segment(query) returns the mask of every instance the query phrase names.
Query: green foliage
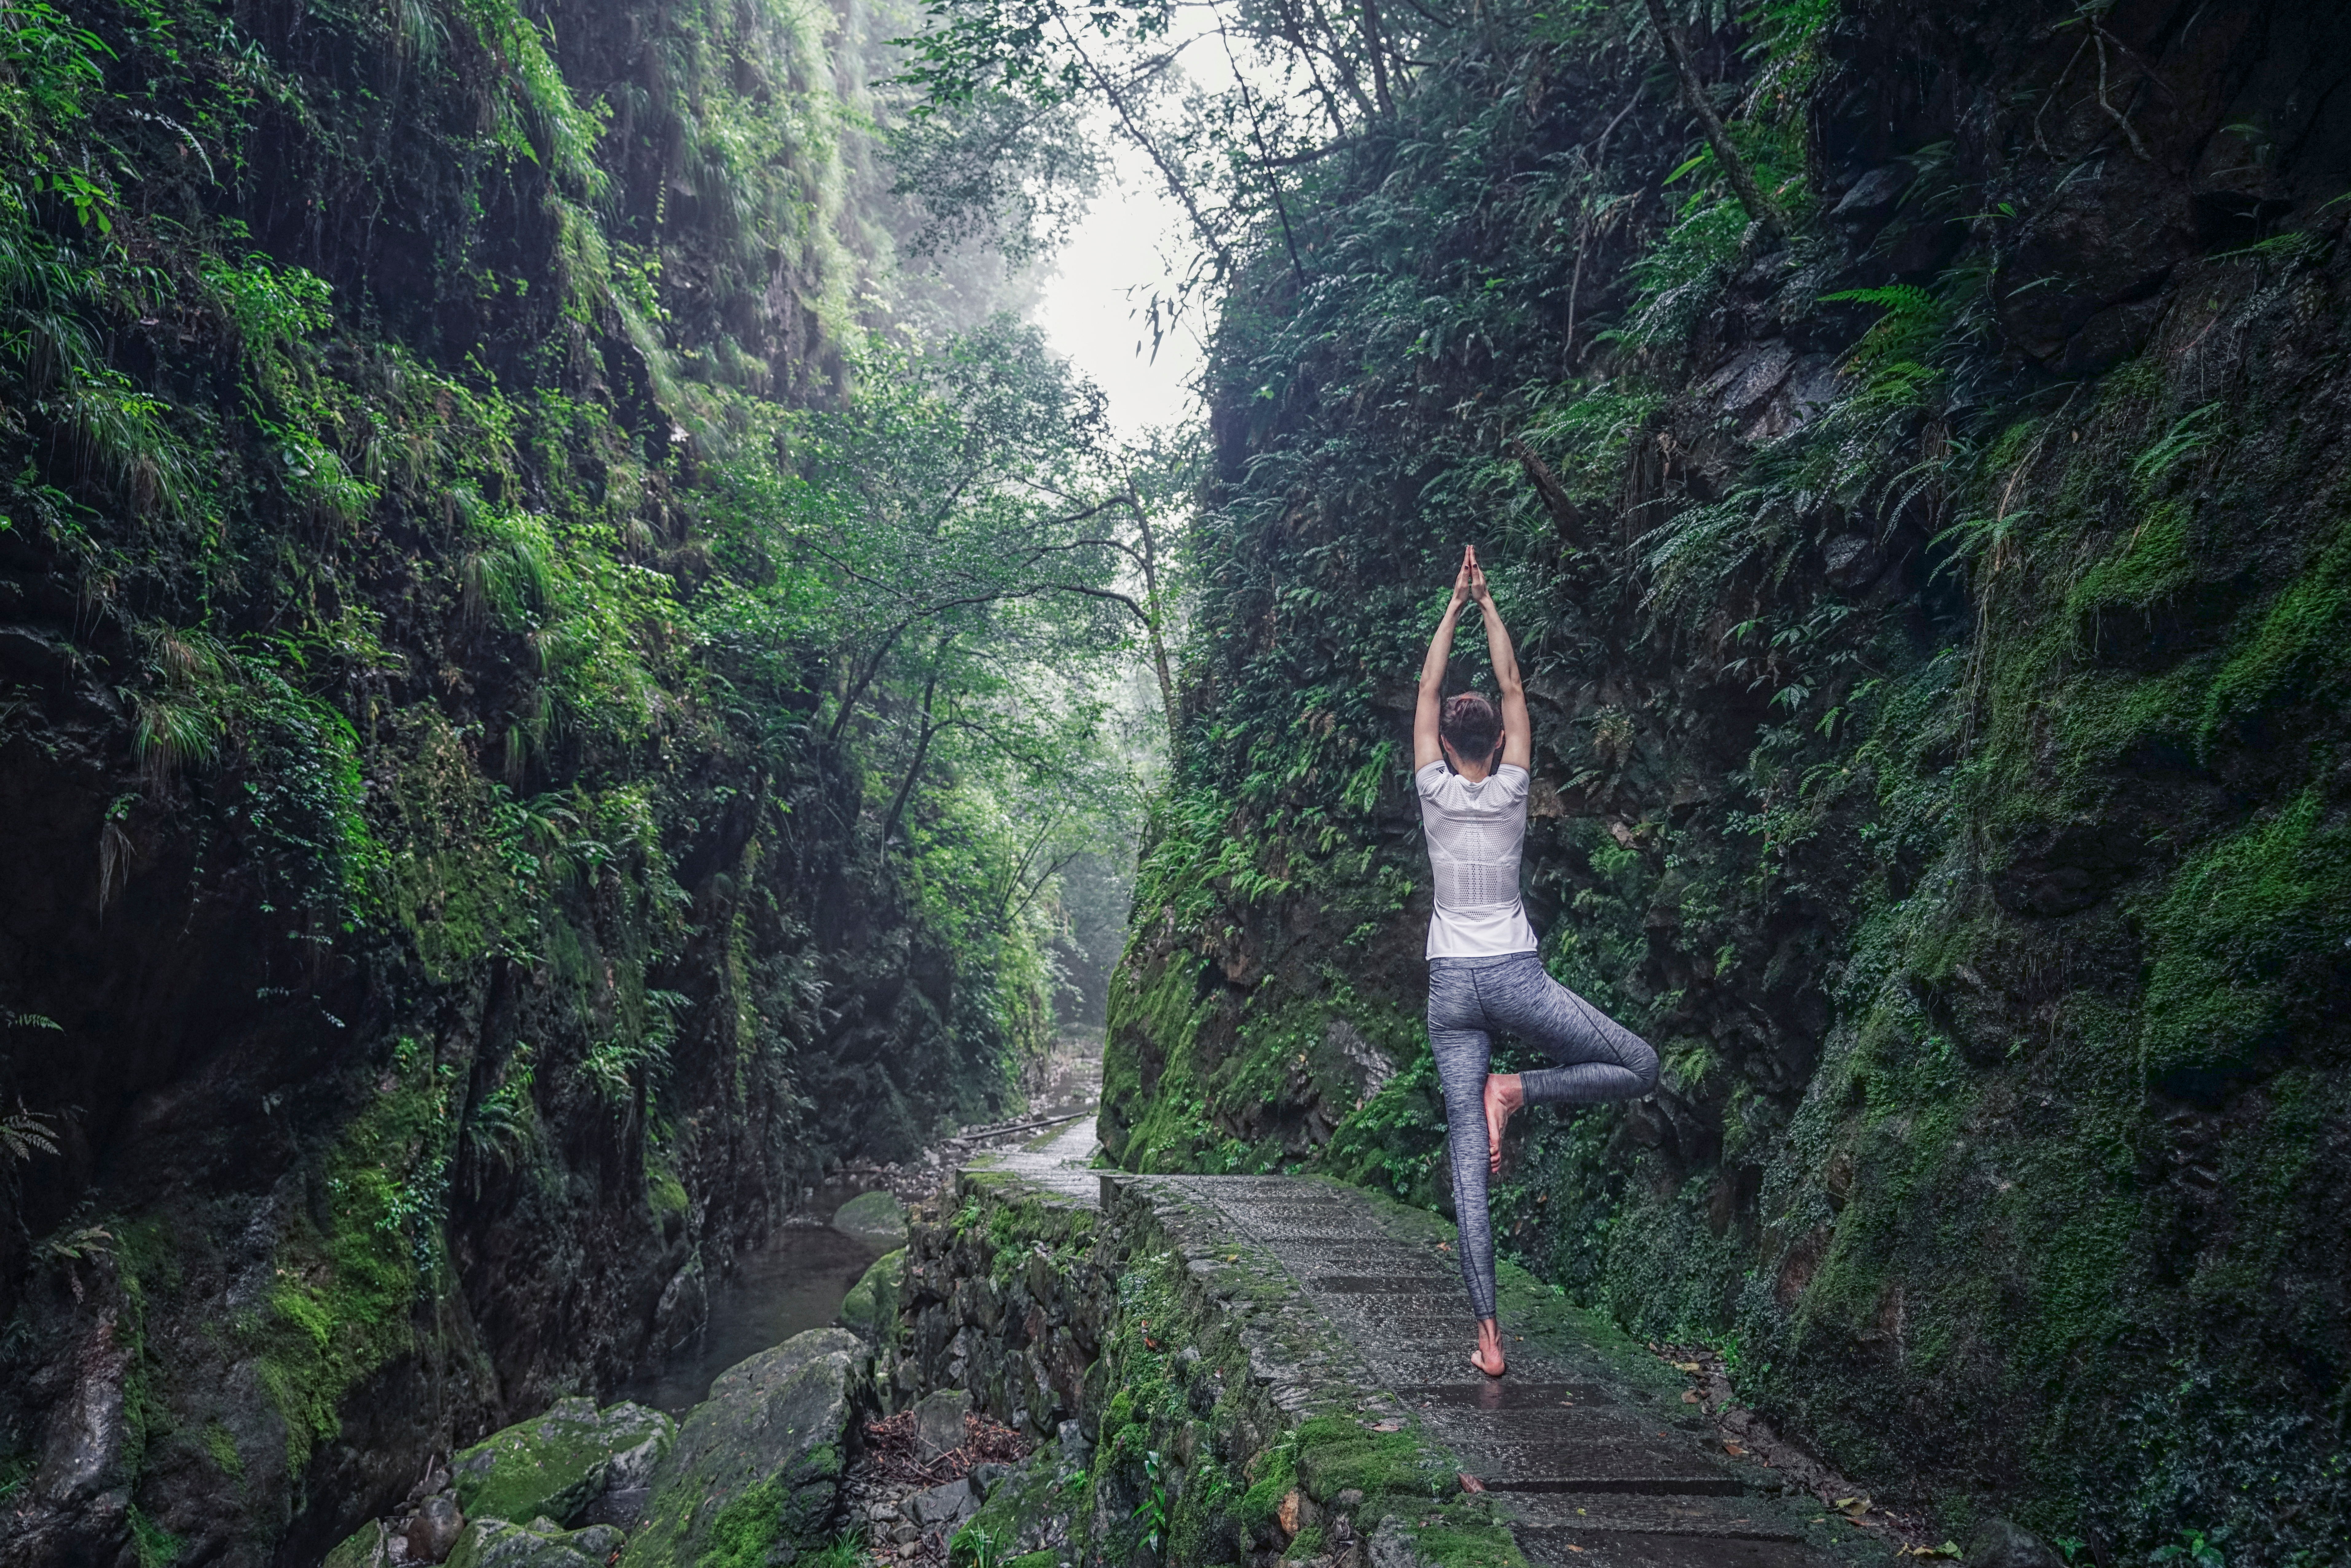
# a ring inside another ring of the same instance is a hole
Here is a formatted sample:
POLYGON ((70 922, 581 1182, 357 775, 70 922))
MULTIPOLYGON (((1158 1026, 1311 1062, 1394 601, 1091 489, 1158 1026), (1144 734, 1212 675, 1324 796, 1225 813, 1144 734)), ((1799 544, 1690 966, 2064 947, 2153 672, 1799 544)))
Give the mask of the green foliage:
POLYGON ((2180 1563, 2186 1568, 2226 1568, 2226 1559, 2217 1543, 2208 1539, 2203 1531, 2189 1530, 2181 1531, 2179 1542, 2159 1547, 2148 1554, 2149 1564, 2180 1563))
POLYGON ((810 1564, 810 1568, 864 1568, 870 1561, 864 1541, 852 1531, 823 1543, 811 1550, 804 1550, 796 1561, 810 1564))
POLYGON ((608 181, 594 154, 603 129, 597 116, 581 110, 547 48, 538 26, 507 0, 465 0, 461 12, 476 31, 484 46, 505 68, 504 91, 496 100, 496 141, 507 153, 538 162, 543 161, 571 193, 592 199, 603 193, 608 181))
POLYGON ((1404 1068, 1334 1129, 1326 1158, 1332 1173, 1408 1201, 1433 1205, 1445 1156, 1443 1104, 1431 1055, 1416 1051, 1404 1068))
POLYGON ((989 246, 1015 264, 1051 252, 1062 240, 1100 188, 1101 159, 1075 107, 1065 103, 1040 110, 1015 95, 1000 91, 976 91, 959 103, 923 98, 906 120, 891 128, 885 145, 896 177, 893 193, 917 200, 930 216, 930 226, 914 241, 917 253, 946 252, 975 242, 989 246))
POLYGON ((1945 295, 1914 285, 1896 284, 1877 287, 1842 291, 1823 296, 1823 303, 1849 302, 1880 307, 1883 312, 1855 346, 1844 368, 1862 381, 1858 402, 1882 412, 1906 412, 1931 407, 1938 373, 1931 362, 1945 346, 1955 316, 1952 303, 1945 295))
POLYGON ((207 255, 199 259, 200 277, 235 336, 236 349, 248 357, 253 376, 267 385, 282 386, 298 380, 309 365, 302 350, 308 339, 331 326, 330 289, 325 281, 299 267, 278 268, 265 254, 249 253, 237 262, 207 255))
POLYGON ((69 1222, 37 1243, 35 1253, 44 1263, 67 1268, 68 1279, 78 1282, 78 1277, 71 1273, 69 1265, 108 1259, 113 1255, 117 1239, 114 1234, 101 1226, 78 1226, 69 1222))
POLYGON ((1145 1549, 1155 1554, 1162 1551, 1169 1520, 1168 1496, 1165 1480, 1162 1474, 1162 1455, 1154 1448, 1143 1454, 1144 1498, 1132 1511, 1130 1517, 1137 1528, 1139 1541, 1145 1549))
POLYGON ((1796 92, 1810 85, 1810 71, 1817 66, 1816 49, 1822 34, 1838 12, 1837 0, 1760 0, 1744 11, 1741 18, 1754 32, 1749 52, 1762 57, 1781 72, 1780 79, 1768 83, 1782 92, 1796 92))
POLYGON ((2222 405, 2216 402, 2202 404, 2183 413, 2163 438, 2149 445, 2132 461, 2131 473, 2141 485, 2150 488, 2167 479, 2173 470, 2208 446, 2212 439, 2211 422, 2222 413, 2222 405))
MULTIPOLYGON (((473 1162, 477 1190, 481 1171, 491 1166, 510 1170, 538 1151, 545 1135, 532 1092, 535 1079, 530 1049, 526 1045, 505 1063, 495 1088, 473 1100, 461 1130, 465 1148, 473 1162)), ((683 1189, 677 1189, 678 1208, 685 1207, 683 1189)), ((677 1187, 674 1176, 667 1176, 670 1187, 677 1187)))

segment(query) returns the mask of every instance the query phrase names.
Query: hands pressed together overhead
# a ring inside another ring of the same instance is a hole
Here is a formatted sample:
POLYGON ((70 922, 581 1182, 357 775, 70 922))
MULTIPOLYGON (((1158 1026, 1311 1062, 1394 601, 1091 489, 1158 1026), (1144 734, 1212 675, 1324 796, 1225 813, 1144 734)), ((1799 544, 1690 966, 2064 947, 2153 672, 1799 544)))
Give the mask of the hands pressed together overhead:
POLYGON ((1476 601, 1482 607, 1490 602, 1490 591, 1481 567, 1478 561, 1474 546, 1466 546, 1462 561, 1453 586, 1452 604, 1456 609, 1466 600, 1476 601))
POLYGON ((1416 706, 1414 759, 1416 770, 1444 758, 1440 716, 1444 686, 1457 622, 1465 603, 1475 602, 1481 612, 1495 681, 1499 691, 1503 737, 1500 763, 1526 768, 1531 758, 1531 731, 1515 653, 1473 545, 1465 547, 1453 585, 1451 596, 1424 656, 1416 706))

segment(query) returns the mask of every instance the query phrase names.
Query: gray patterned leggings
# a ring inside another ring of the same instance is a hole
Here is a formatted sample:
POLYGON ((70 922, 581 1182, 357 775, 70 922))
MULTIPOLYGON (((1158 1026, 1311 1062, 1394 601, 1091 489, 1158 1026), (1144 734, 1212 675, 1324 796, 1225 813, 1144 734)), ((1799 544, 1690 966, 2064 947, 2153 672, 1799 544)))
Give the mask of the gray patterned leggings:
POLYGON ((1550 977, 1533 952, 1490 957, 1430 959, 1427 1026, 1445 1102, 1461 1266, 1475 1318, 1495 1315, 1494 1255, 1488 1203, 1488 1145, 1482 1094, 1490 1062, 1490 1033, 1498 1029, 1512 1033, 1554 1058, 1561 1065, 1522 1073, 1525 1100, 1531 1103, 1588 1103, 1637 1097, 1655 1088, 1659 1065, 1655 1049, 1550 977))

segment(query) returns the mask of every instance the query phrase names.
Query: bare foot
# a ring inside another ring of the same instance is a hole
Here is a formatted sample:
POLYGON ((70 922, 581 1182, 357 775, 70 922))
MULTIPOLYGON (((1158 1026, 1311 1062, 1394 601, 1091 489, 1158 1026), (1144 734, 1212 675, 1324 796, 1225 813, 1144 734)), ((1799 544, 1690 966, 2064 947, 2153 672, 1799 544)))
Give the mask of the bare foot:
POLYGON ((1499 1378, 1506 1375, 1506 1361, 1499 1336, 1497 1319, 1489 1318, 1479 1321, 1477 1348, 1469 1359, 1475 1367, 1489 1377, 1499 1378))
POLYGON ((1489 1133, 1489 1172, 1498 1175, 1501 1165, 1502 1137, 1510 1118, 1524 1103, 1521 1080, 1519 1074, 1489 1073, 1484 1085, 1483 1101, 1489 1133))

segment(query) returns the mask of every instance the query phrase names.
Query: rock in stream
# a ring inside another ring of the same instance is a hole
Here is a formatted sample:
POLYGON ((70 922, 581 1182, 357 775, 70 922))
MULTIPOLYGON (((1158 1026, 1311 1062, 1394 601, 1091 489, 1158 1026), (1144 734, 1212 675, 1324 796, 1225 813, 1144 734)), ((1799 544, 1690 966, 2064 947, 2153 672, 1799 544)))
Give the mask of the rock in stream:
POLYGON ((736 1365, 715 1380, 708 1400, 692 1409, 653 1474, 646 1515, 628 1542, 622 1568, 692 1568, 722 1542, 729 1561, 763 1562, 778 1544, 815 1538, 832 1511, 843 1466, 843 1438, 851 1412, 850 1382, 866 1354, 857 1335, 838 1328, 810 1331, 736 1365))

